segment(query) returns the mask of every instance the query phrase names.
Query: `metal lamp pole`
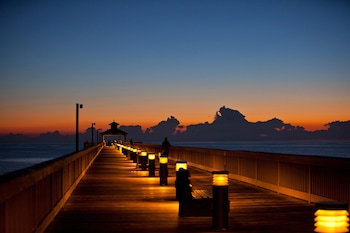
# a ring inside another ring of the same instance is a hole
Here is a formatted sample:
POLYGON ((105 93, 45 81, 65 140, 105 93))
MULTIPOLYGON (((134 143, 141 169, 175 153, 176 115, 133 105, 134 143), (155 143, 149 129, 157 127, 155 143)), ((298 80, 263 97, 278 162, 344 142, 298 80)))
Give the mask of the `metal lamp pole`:
POLYGON ((79 150, 79 108, 83 108, 83 104, 76 103, 76 152, 80 151, 79 150))
POLYGON ((96 139, 98 145, 99 142, 99 131, 103 129, 100 128, 95 131, 97 131, 96 134, 96 139))
POLYGON ((92 127, 91 126, 92 132, 92 142, 91 146, 93 146, 94 142, 93 137, 93 131, 94 127, 93 127, 95 124, 96 123, 92 123, 92 127))

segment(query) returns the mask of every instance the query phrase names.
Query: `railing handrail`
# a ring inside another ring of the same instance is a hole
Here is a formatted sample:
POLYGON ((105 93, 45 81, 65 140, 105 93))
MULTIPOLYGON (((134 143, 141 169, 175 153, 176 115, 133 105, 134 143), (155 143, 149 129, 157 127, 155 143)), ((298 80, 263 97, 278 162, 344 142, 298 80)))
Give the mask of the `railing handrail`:
MULTIPOLYGON (((257 152, 227 150, 173 146, 170 149, 169 157, 176 160, 185 160, 191 165, 199 167, 210 171, 219 170, 228 170, 230 177, 247 183, 311 202, 333 200, 350 202, 350 159, 344 158, 318 156, 298 155, 257 152)), ((140 149, 156 151, 161 151, 161 145, 136 144, 140 149)))
POLYGON ((0 231, 5 233, 20 232, 28 233, 37 232, 43 232, 47 226, 68 198, 102 148, 102 144, 74 153, 68 154, 52 160, 48 161, 23 169, 0 176, 0 231), (16 223, 15 219, 21 216, 21 224, 16 223), (6 216, 1 216, 3 213, 6 216))

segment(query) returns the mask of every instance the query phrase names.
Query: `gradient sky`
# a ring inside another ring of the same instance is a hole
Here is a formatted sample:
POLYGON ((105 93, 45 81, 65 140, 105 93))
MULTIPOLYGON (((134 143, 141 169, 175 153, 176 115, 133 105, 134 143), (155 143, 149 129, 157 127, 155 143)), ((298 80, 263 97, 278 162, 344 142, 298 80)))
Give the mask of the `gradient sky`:
POLYGON ((326 122, 350 120, 350 1, 268 1, 252 0, 208 1, 204 0, 192 1, 128 1, 70 1, 27 1, 5 0, 0 2, 0 134, 17 133, 39 133, 58 130, 63 134, 75 132, 75 103, 81 103, 85 106, 80 111, 80 128, 82 132, 94 122, 97 128, 107 129, 113 120, 122 125, 140 125, 144 128, 152 126, 172 115, 183 125, 211 122, 221 106, 239 110, 250 122, 263 121, 276 117, 287 123, 303 126, 308 130, 323 129, 326 122))

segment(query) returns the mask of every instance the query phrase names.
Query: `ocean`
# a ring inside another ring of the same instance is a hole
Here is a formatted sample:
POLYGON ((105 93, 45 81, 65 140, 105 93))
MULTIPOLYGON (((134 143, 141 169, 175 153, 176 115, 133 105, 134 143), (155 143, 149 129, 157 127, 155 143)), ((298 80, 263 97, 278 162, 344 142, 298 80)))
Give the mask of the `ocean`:
MULTIPOLYGON (((208 148, 230 150, 236 150, 264 152, 288 154, 305 155, 335 157, 350 158, 350 141, 286 141, 282 142, 270 141, 247 141, 245 142, 169 142, 175 146, 181 146, 203 148, 208 148)), ((59 143, 55 144, 49 143, 36 144, 22 143, 0 143, 0 175, 37 164, 46 161, 66 155, 75 151, 75 143, 59 143)))
POLYGON ((185 146, 189 147, 210 148, 214 149, 235 150, 247 151, 262 152, 279 153, 286 154, 303 155, 322 156, 333 157, 350 158, 350 140, 348 141, 247 141, 225 142, 190 142, 172 143, 172 145, 185 146))
POLYGON ((57 158, 66 155, 70 153, 75 152, 75 143, 72 144, 68 143, 60 143, 54 144, 50 143, 0 143, 0 175, 17 170, 35 165, 36 164, 57 158))

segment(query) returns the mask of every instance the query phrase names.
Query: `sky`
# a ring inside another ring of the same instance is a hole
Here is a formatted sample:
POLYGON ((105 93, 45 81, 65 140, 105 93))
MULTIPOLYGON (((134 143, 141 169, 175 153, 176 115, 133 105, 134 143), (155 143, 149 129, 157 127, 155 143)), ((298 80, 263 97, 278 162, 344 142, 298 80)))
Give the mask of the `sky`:
POLYGON ((145 129, 173 115, 179 120, 181 125, 188 125, 214 121, 215 113, 223 106, 240 111, 249 122, 265 121, 275 117, 293 125, 303 126, 307 130, 325 129, 325 124, 334 121, 350 121, 350 2, 337 0, 321 1, 226 0, 150 1, 127 0, 123 1, 86 0, 82 1, 38 1, 2 0, 0 6, 0 134, 17 133, 34 134, 57 130, 64 134, 75 133, 76 102, 84 105, 79 111, 79 129, 83 132, 94 122, 96 128, 106 130, 110 122, 115 121, 122 125, 140 125, 145 129))

